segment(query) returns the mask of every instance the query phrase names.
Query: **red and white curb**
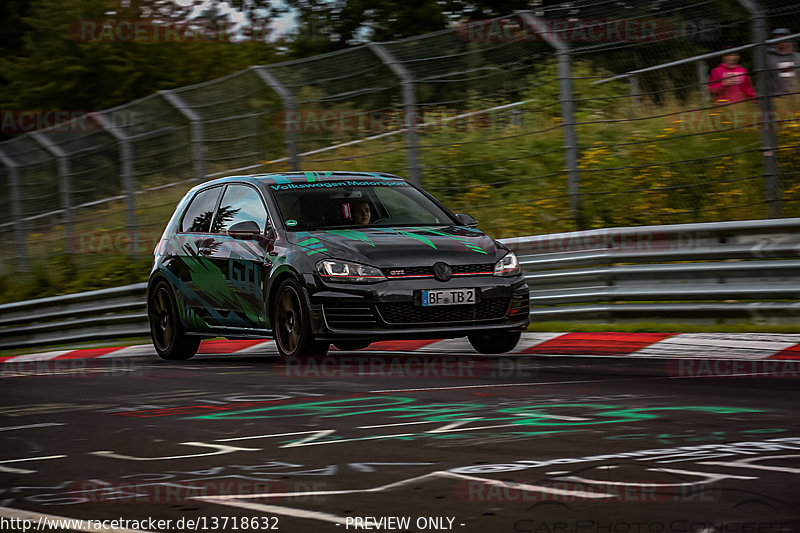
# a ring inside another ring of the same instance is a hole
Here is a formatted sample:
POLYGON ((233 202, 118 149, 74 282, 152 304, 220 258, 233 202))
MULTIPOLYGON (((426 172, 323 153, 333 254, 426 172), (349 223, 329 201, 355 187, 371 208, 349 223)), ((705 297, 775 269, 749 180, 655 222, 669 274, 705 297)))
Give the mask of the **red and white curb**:
MULTIPOLYGON (((576 356, 619 356, 643 358, 682 358, 748 360, 778 359, 785 360, 800 360, 800 334, 742 333, 623 333, 607 332, 585 333, 550 333, 526 332, 515 349, 509 354, 524 355, 576 356)), ((100 359, 126 357, 157 356, 152 345, 132 346, 53 351, 42 353, 0 357, 0 363, 73 359, 100 359)), ((372 344, 362 352, 414 352, 422 354, 464 354, 471 355, 475 353, 465 338, 441 340, 409 340, 381 341, 372 344)), ((198 354, 263 355, 277 355, 277 350, 272 340, 209 340, 202 343, 198 354)))

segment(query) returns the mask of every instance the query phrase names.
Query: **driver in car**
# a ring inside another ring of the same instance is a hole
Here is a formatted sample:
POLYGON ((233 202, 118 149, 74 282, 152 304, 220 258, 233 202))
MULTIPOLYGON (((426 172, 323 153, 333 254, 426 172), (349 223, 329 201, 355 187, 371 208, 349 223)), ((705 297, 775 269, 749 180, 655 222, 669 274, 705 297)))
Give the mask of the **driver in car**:
POLYGON ((370 223, 371 217, 371 212, 369 203, 364 200, 358 200, 351 203, 352 220, 354 224, 361 225, 366 225, 370 223))

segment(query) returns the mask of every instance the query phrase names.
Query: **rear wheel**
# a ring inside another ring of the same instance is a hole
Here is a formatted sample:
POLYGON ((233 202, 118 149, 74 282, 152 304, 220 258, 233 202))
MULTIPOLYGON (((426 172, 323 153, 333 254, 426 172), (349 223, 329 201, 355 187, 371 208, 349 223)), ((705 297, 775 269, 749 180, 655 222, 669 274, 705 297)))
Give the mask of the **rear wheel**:
POLYGON ((157 353, 162 358, 168 360, 188 360, 196 354, 201 340, 186 335, 179 320, 174 296, 168 283, 161 281, 156 286, 150 295, 148 303, 148 315, 153 343, 157 353))
POLYGON ((468 338, 470 343, 476 351, 482 354, 496 354, 505 353, 513 349, 517 344, 521 336, 521 331, 503 331, 503 332, 469 335, 468 338))
POLYGON ((334 342, 334 346, 341 351, 354 351, 363 349, 368 347, 373 341, 368 340, 363 341, 342 341, 334 342))
POLYGON ((301 296, 302 292, 298 282, 290 278, 282 283, 277 291, 273 310, 275 339, 279 352, 284 356, 290 357, 297 356, 318 356, 325 355, 331 344, 314 340, 311 330, 309 312, 301 296))

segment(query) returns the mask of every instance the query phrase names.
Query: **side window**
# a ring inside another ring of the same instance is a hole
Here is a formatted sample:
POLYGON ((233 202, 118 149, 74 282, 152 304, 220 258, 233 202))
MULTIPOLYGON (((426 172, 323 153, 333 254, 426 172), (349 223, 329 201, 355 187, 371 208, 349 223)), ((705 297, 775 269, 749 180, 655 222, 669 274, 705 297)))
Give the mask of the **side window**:
POLYGON ((235 184, 227 186, 215 220, 212 232, 225 233, 231 226, 244 221, 253 221, 257 223, 261 232, 265 230, 267 219, 267 213, 260 195, 253 187, 235 184))
POLYGON ((221 189, 221 187, 215 187, 198 192, 194 197, 184 214, 181 224, 181 232, 209 232, 212 218, 221 189))

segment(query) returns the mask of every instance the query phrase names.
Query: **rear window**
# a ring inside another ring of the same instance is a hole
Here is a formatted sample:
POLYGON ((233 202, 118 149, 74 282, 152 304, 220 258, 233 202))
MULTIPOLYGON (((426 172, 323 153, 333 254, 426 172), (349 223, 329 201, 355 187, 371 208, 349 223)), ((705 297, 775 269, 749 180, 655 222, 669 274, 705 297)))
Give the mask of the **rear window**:
POLYGON ((193 198, 185 212, 181 224, 181 232, 196 232, 205 233, 209 232, 213 215, 221 189, 221 187, 215 187, 199 191, 193 198))

